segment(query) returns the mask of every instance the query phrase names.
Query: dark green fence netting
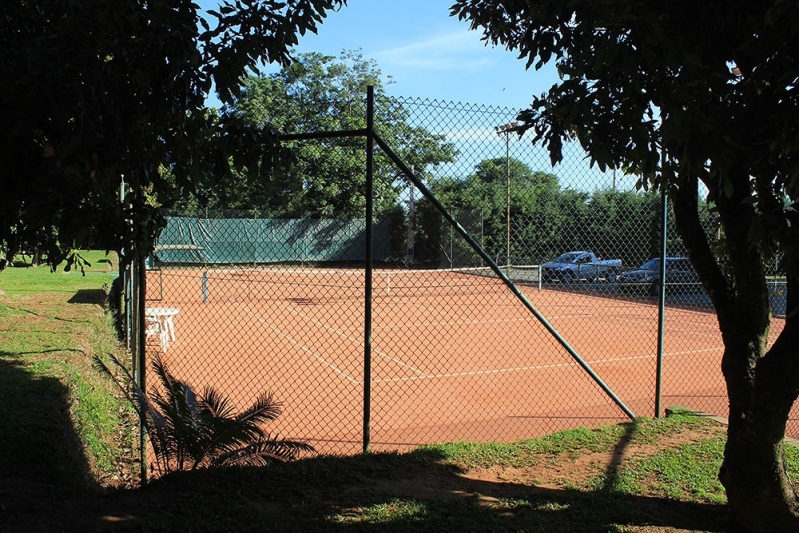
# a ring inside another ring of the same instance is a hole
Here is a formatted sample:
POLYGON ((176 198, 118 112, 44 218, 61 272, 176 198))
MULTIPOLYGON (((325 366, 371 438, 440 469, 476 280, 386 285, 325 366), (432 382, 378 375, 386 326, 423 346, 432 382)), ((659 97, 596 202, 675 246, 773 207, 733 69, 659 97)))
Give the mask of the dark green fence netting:
MULTIPOLYGON (((202 264, 345 261, 365 261, 365 233, 366 221, 362 219, 206 219, 175 217, 167 217, 167 224, 158 239, 154 254, 156 262, 164 264, 202 264)), ((391 252, 389 219, 375 223, 373 227, 373 259, 389 258, 391 252)))

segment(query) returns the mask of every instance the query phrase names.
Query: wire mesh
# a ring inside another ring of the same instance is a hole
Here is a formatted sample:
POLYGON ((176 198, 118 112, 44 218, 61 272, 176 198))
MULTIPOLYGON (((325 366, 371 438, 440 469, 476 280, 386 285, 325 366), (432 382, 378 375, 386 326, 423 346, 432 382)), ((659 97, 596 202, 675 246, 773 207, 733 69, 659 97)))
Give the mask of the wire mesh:
MULTIPOLYGON (((663 349, 659 355, 659 263, 662 215, 660 194, 636 190, 637 177, 592 169, 577 146, 567 145, 562 164, 552 169, 548 155, 515 130, 513 109, 401 98, 380 102, 402 123, 377 123, 376 133, 386 135, 408 167, 491 259, 488 263, 439 212, 434 203, 379 151, 375 155, 374 268, 368 294, 364 234, 369 221, 364 210, 365 144, 351 139, 288 142, 297 162, 262 190, 239 192, 236 206, 243 207, 242 197, 265 198, 271 190, 281 194, 231 213, 193 204, 171 213, 147 272, 148 358, 159 352, 177 377, 197 387, 214 386, 242 410, 267 390, 282 403, 282 412, 269 429, 272 433, 309 442, 320 452, 351 454, 362 450, 367 426, 370 450, 397 450, 438 441, 497 441, 537 436, 557 430, 626 420, 621 403, 636 415, 655 416, 658 360, 662 363, 662 406, 680 405, 725 416, 727 403, 720 367, 723 345, 710 301, 685 256, 685 251, 668 214, 663 349), (547 321, 539 320, 528 307, 536 309, 547 321)), ((770 287, 775 315, 771 339, 781 331, 784 293, 776 257, 770 287)), ((701 213, 710 242, 719 236, 712 211, 701 213)), ((799 437, 795 413, 789 423, 788 434, 799 437)))

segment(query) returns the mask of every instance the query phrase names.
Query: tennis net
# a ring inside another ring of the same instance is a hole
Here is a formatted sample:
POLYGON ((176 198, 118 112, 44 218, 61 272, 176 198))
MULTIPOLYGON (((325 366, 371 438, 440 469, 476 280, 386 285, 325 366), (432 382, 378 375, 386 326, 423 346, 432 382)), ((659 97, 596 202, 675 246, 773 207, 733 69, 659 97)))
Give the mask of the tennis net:
MULTIPOLYGON (((365 269, 316 268, 310 269, 262 268, 238 269, 213 269, 204 271, 202 275, 202 297, 204 302, 271 300, 290 300, 310 302, 332 300, 353 300, 363 298, 366 281, 365 269)), ((502 279, 489 267, 438 269, 375 269, 372 273, 372 298, 393 298, 476 294, 507 290, 502 279)), ((509 267, 502 267, 502 272, 516 284, 535 285, 540 289, 540 265, 514 265, 509 267)))

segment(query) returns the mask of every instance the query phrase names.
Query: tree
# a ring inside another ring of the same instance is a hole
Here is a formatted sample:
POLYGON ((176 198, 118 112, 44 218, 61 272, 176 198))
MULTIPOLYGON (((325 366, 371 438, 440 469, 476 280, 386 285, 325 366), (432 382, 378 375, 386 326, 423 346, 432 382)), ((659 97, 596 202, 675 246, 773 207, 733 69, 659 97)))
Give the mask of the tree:
MULTIPOLYGON (((439 201, 456 216, 459 221, 496 260, 503 263, 507 261, 508 247, 508 207, 510 207, 511 239, 511 259, 522 261, 524 255, 535 255, 548 247, 551 226, 560 224, 562 220, 558 215, 559 188, 557 176, 546 172, 536 171, 517 159, 501 157, 483 160, 475 166, 475 171, 464 179, 444 177, 432 181, 430 189, 439 201), (538 252, 529 250, 531 244, 538 252)), ((433 211, 434 207, 423 199, 419 204, 419 216, 427 220, 432 217, 426 211, 433 211)), ((478 261, 464 241, 461 254, 478 261)), ((436 238, 422 235, 419 240, 436 238)), ((427 228, 426 223, 417 226, 427 228)))
POLYGON ((643 175, 640 186, 666 189, 674 205, 675 222, 690 257, 715 307, 724 344, 722 367, 729 399, 729 428, 720 476, 735 523, 748 531, 796 531, 799 526, 799 500, 784 467, 783 443, 788 415, 799 393, 799 234, 796 203, 799 196, 799 145, 796 126, 799 122, 799 3, 782 1, 642 2, 635 0, 497 2, 486 0, 456 0, 451 13, 484 30, 484 40, 518 51, 530 67, 556 61, 562 79, 518 118, 535 138, 548 146, 553 163, 560 161, 562 143, 576 138, 600 168, 625 168, 628 172, 643 175), (771 319, 764 264, 775 252, 784 254, 789 310, 782 333, 769 348, 767 342, 771 319), (722 238, 716 255, 698 217, 700 189, 717 214, 722 238))
POLYGON ((231 102, 243 75, 261 62, 287 65, 298 35, 315 30, 328 11, 346 5, 346 0, 223 0, 219 8, 204 13, 190 0, 139 0, 63 2, 59 0, 7 0, 0 9, 0 91, 6 118, 0 136, 0 232, 0 269, 23 245, 44 247, 51 266, 57 265, 74 247, 101 246, 144 257, 151 251, 154 237, 163 222, 157 210, 204 181, 229 175, 233 167, 246 168, 252 174, 270 169, 282 159, 273 131, 251 127, 234 116, 218 116, 206 108, 206 99, 214 89, 223 103, 231 102), (128 191, 123 203, 119 201, 120 189, 128 191))
POLYGON ((124 381, 120 381, 112 370, 98 357, 94 356, 95 367, 111 378, 137 411, 149 436, 156 458, 156 468, 159 475, 177 471, 236 465, 255 466, 266 466, 274 462, 283 462, 295 459, 302 453, 315 453, 314 448, 305 442, 277 438, 265 432, 263 426, 281 415, 281 404, 269 393, 262 393, 251 406, 240 412, 236 412, 229 398, 207 385, 199 395, 189 384, 176 378, 160 356, 156 355, 152 362, 153 373, 158 377, 158 384, 145 393, 120 361, 110 355, 111 361, 124 377, 124 381))
MULTIPOLYGON (((295 62, 270 75, 248 77, 230 105, 222 109, 222 117, 231 117, 255 128, 264 128, 285 134, 329 132, 366 129, 366 95, 369 84, 375 88, 375 128, 384 140, 390 143, 407 164, 421 172, 429 166, 452 161, 456 153, 452 144, 422 128, 408 125, 408 113, 400 104, 385 95, 381 72, 374 61, 364 59, 359 52, 346 51, 338 58, 317 53, 300 54, 295 62)), ((364 136, 333 138, 294 142, 291 161, 284 166, 273 168, 267 181, 251 181, 242 176, 223 182, 206 193, 198 207, 257 210, 263 215, 277 218, 334 217, 348 218, 363 217, 365 212, 366 154, 364 136)), ((399 171, 381 152, 375 157, 375 213, 379 215, 397 208, 400 190, 399 171)))
POLYGON ((597 254, 604 257, 621 258, 625 265, 636 266, 651 258, 660 255, 660 196, 652 191, 642 194, 635 191, 619 191, 607 189, 594 191, 588 203, 587 217, 582 228, 584 242, 597 254))

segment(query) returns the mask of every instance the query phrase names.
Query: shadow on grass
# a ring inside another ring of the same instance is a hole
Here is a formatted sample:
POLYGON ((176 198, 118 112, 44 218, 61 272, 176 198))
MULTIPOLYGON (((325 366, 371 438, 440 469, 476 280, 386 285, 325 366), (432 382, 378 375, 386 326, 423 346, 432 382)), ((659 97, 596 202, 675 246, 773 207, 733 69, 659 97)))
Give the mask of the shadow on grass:
POLYGON ((24 369, 17 359, 21 354, 0 351, 0 504, 0 530, 8 531, 37 529, 30 521, 31 517, 50 514, 54 511, 53 501, 89 492, 98 487, 92 480, 80 440, 71 421, 67 388, 57 379, 46 377, 34 377, 24 369))
POLYGON ((488 481, 470 478, 436 451, 427 449, 400 455, 387 453, 350 457, 317 457, 264 469, 240 468, 174 473, 135 491, 121 492, 104 500, 104 507, 82 526, 90 530, 137 531, 206 531, 401 532, 452 531, 467 532, 500 531, 547 532, 551 533, 619 531, 626 527, 644 527, 711 532, 727 531, 726 510, 723 506, 697 504, 621 494, 605 487, 595 491, 544 488, 525 483, 488 481))
POLYGON ((75 304, 95 304, 103 306, 105 305, 107 298, 107 294, 105 290, 101 289, 79 289, 68 301, 68 303, 75 304))

